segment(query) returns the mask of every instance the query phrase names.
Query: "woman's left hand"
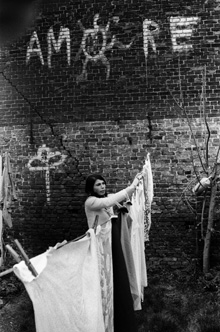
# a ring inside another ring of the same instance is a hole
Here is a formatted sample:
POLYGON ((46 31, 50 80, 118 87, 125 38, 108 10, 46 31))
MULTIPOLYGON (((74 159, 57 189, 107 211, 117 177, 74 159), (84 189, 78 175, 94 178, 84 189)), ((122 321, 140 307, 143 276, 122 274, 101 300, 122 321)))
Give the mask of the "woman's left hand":
POLYGON ((136 175, 133 181, 132 185, 136 187, 139 183, 142 177, 143 177, 143 173, 141 172, 137 174, 136 175))

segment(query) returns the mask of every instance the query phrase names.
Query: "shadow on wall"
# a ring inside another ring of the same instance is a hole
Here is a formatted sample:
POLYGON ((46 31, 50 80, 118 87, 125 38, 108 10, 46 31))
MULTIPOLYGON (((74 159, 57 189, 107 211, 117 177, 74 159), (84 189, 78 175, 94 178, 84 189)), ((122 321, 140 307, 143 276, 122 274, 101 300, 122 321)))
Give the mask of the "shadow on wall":
POLYGON ((42 0, 1 0, 0 17, 0 44, 5 43, 12 40, 18 36, 26 27, 30 26, 33 21, 36 14, 36 9, 39 4, 42 0))

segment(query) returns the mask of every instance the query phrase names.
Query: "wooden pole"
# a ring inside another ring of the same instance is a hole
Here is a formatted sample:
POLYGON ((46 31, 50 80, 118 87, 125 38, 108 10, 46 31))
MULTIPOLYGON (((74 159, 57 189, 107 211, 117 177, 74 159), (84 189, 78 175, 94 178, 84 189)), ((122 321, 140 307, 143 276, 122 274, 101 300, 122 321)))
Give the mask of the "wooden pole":
POLYGON ((217 190, 217 182, 214 180, 212 184, 211 191, 210 201, 208 217, 208 222, 206 234, 204 241, 203 258, 203 272, 206 273, 209 271, 210 265, 210 253, 211 239, 213 226, 214 218, 214 214, 215 202, 217 190))
MULTIPOLYGON (((4 259, 3 242, 3 224, 2 209, 0 209, 0 266, 4 265, 3 264, 4 259)), ((2 185, 2 157, 0 154, 0 189, 2 185)))

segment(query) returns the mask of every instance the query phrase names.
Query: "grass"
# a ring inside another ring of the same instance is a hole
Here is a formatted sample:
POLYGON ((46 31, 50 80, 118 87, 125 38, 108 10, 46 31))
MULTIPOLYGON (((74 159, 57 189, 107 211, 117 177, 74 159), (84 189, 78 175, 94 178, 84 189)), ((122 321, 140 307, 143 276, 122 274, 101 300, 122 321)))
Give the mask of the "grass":
MULTIPOLYGON (((149 285, 145 290, 145 298, 142 304, 142 310, 135 312, 138 325, 138 332, 220 332, 220 269, 211 270, 205 277, 200 271, 195 273, 195 269, 185 271, 181 270, 165 270, 161 269, 157 271, 148 271, 148 277, 149 285)), ((22 301, 19 307, 15 307, 16 313, 16 317, 21 317, 19 326, 15 332, 36 332, 35 328, 33 307, 31 301, 22 301)), ((13 310, 9 313, 13 316, 13 310)), ((10 284, 14 281, 11 279, 10 284)), ((0 332, 7 332, 7 330, 0 332)))
POLYGON ((193 277, 187 272, 184 279, 184 273, 179 274, 180 278, 177 277, 178 273, 169 277, 166 272, 164 275, 161 270, 160 273, 154 273, 154 277, 149 279, 149 285, 145 290, 145 299, 143 304, 142 311, 136 313, 139 328, 139 332, 215 332, 220 331, 220 287, 219 280, 220 272, 216 271, 209 274, 209 279, 201 274, 193 277))

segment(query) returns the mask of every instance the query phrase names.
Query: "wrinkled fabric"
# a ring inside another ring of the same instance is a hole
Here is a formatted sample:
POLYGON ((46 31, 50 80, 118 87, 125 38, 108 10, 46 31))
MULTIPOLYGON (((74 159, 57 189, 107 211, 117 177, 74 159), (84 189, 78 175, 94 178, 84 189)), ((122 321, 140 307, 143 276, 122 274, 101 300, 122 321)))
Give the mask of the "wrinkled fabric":
POLYGON ((100 232, 97 236, 98 249, 99 265, 100 277, 102 300, 103 315, 104 319, 105 328, 105 332, 114 332, 114 327, 113 323, 114 319, 113 302, 113 282, 112 259, 112 242, 111 231, 112 229, 111 218, 114 214, 112 206, 119 200, 127 198, 126 190, 123 190, 115 194, 110 194, 104 198, 100 198, 91 196, 86 200, 85 205, 85 211, 87 218, 88 226, 91 227, 94 223, 96 216, 99 217, 98 221, 100 228, 100 232))
POLYGON ((143 180, 141 180, 133 195, 131 200, 132 204, 130 207, 130 211, 129 213, 132 219, 131 243, 131 246, 133 254, 135 266, 136 275, 138 287, 139 299, 139 303, 137 303, 137 311, 142 309, 141 303, 144 299, 144 287, 147 287, 148 283, 147 278, 147 271, 145 254, 144 237, 144 211, 145 201, 143 184, 143 180))
POLYGON ((131 293, 133 300, 134 311, 135 310, 139 310, 139 296, 137 280, 135 269, 135 266, 133 254, 131 246, 130 228, 129 225, 131 221, 131 219, 128 213, 124 213, 120 212, 118 216, 119 218, 118 222, 120 222, 121 226, 121 244, 124 257, 126 265, 130 287, 131 293))
POLYGON ((10 157, 8 153, 6 151, 5 155, 5 159, 3 172, 1 185, 0 190, 0 203, 3 204, 2 213, 3 217, 3 221, 11 228, 12 227, 11 212, 11 205, 13 200, 17 200, 14 183, 13 181, 12 172, 10 161, 10 157))
POLYGON ((151 165, 149 153, 148 154, 143 167, 143 181, 144 189, 145 203, 145 207, 144 226, 144 239, 145 241, 149 241, 149 234, 151 226, 151 207, 153 199, 154 192, 153 191, 153 179, 151 165))
POLYGON ((98 253, 99 266, 100 280, 101 289, 102 305, 103 315, 105 328, 105 332, 113 332, 114 330, 113 321, 114 317, 113 306, 113 282, 112 259, 112 248, 111 225, 111 220, 103 226, 98 225, 100 231, 97 235, 98 253))
POLYGON ((38 256, 31 259, 31 262, 39 274, 36 278, 30 277, 30 272, 23 261, 14 266, 14 272, 23 283, 33 303, 35 316, 36 332, 105 332, 104 326, 101 297, 100 281, 99 276, 97 248, 97 241, 93 230, 91 228, 86 236, 82 239, 75 242, 70 242, 55 250, 50 250, 38 256))

